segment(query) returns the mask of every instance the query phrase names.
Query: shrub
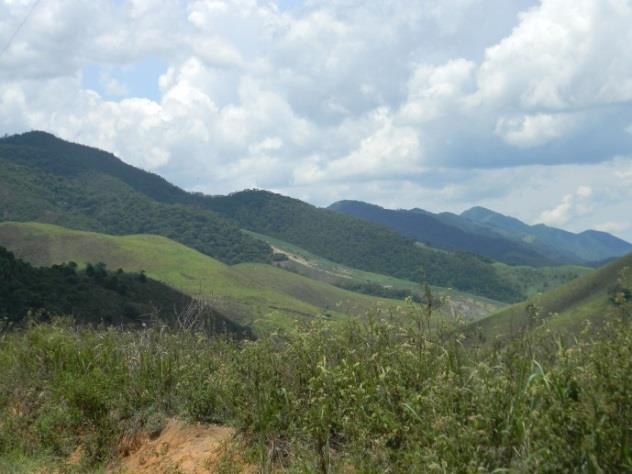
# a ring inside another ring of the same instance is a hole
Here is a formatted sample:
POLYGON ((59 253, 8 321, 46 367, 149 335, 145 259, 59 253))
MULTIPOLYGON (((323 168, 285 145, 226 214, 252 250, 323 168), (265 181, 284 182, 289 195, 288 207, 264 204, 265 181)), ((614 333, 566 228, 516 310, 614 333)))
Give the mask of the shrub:
POLYGON ((77 329, 64 320, 0 335, 0 458, 19 451, 31 456, 51 455, 63 458, 80 445, 93 465, 114 457, 122 438, 138 430, 156 430, 164 416, 182 416, 194 420, 228 423, 237 426, 258 455, 259 465, 327 472, 354 467, 359 472, 485 472, 507 470, 521 472, 623 472, 632 469, 631 440, 632 410, 632 333, 628 320, 617 318, 599 334, 585 335, 570 346, 553 335, 527 333, 498 348, 465 344, 458 330, 429 330, 430 311, 418 311, 411 316, 411 325, 396 324, 386 315, 374 314, 365 321, 352 321, 342 325, 320 322, 289 332, 277 333, 256 341, 237 342, 153 326, 142 331, 77 329))

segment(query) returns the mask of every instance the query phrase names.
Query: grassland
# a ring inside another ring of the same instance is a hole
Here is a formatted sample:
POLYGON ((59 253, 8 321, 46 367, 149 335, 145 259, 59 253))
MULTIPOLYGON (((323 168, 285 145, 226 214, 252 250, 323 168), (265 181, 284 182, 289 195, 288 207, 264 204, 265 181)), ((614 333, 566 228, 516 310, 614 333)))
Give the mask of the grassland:
MULTIPOLYGON (((280 264, 285 268, 304 276, 334 285, 345 285, 350 283, 376 285, 389 289, 410 291, 414 294, 420 294, 420 285, 410 281, 389 276, 365 271, 339 264, 318 256, 297 246, 272 237, 252 232, 246 231, 250 235, 266 242, 278 253, 285 253, 290 259, 280 264)), ((505 306, 505 304, 491 299, 462 292, 457 290, 433 286, 432 291, 435 296, 449 298, 453 311, 469 319, 476 319, 489 314, 505 306)))
POLYGON ((72 261, 81 265, 90 262, 104 262, 112 269, 122 268, 128 271, 145 271, 147 275, 189 295, 210 301, 222 313, 243 324, 252 325, 260 330, 283 326, 295 321, 307 320, 322 315, 335 320, 350 315, 362 315, 379 305, 386 310, 395 310, 402 302, 354 293, 265 264, 244 264, 229 266, 176 242, 163 237, 150 235, 115 236, 72 230, 48 224, 32 223, 1 223, 0 228, 0 245, 5 246, 19 257, 36 265, 49 265, 72 261))
POLYGON ((514 266, 507 265, 503 263, 495 263, 494 266, 500 275, 519 289, 521 293, 529 297, 552 290, 581 276, 591 273, 595 269, 588 267, 573 265, 564 265, 552 267, 540 267, 514 266))
MULTIPOLYGON (((616 260, 597 270, 586 274, 574 280, 547 292, 533 297, 526 302, 513 305, 503 309, 496 313, 479 321, 475 325, 481 333, 488 337, 505 336, 530 326, 539 326, 546 322, 546 327, 564 331, 569 334, 575 334, 582 329, 587 321, 600 324, 611 314, 610 292, 619 282, 626 268, 632 268, 632 253, 616 260)), ((623 282, 627 285, 632 282, 623 282)))

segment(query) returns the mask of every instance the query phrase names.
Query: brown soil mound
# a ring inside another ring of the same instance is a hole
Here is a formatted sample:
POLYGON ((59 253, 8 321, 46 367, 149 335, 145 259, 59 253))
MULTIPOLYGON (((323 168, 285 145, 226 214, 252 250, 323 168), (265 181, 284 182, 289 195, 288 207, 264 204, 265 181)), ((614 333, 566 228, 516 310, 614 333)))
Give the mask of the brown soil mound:
POLYGON ((170 474, 174 473, 183 474, 196 474, 221 472, 242 473, 253 473, 257 472, 256 468, 243 462, 236 453, 235 431, 231 428, 217 425, 187 424, 179 420, 171 419, 158 437, 152 440, 147 438, 136 441, 137 447, 127 456, 122 459, 120 464, 109 472, 118 473, 141 474, 145 473, 170 474))

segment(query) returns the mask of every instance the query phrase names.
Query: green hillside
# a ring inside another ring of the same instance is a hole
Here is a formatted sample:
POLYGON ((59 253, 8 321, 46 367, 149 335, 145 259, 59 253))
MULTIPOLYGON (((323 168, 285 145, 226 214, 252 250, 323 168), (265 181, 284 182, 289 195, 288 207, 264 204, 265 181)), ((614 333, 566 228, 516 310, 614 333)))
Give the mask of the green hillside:
POLYGON ((79 262, 105 262, 109 268, 123 268, 129 271, 146 271, 147 275, 187 294, 209 301, 217 310, 234 320, 244 324, 253 324, 260 329, 286 324, 290 321, 309 319, 324 313, 335 319, 348 315, 362 315, 380 305, 386 309, 395 309, 401 302, 354 293, 265 264, 252 263, 229 266, 164 237, 148 235, 114 236, 71 230, 49 224, 31 223, 0 223, 0 243, 18 256, 35 265, 49 265, 72 261, 79 262))
MULTIPOLYGON (((542 254, 527 243, 507 238, 497 233, 489 232, 485 233, 466 228, 462 225, 451 222, 442 215, 437 215, 421 209, 387 209, 376 205, 358 201, 343 200, 332 204, 327 208, 343 214, 353 216, 367 221, 386 226, 401 234, 437 248, 454 251, 465 251, 480 255, 512 265, 548 266, 566 262, 559 260, 553 260, 542 254)), ((464 218, 455 215, 454 218, 469 222, 464 218)))
MULTIPOLYGON (((108 153, 92 148, 67 142, 43 132, 32 132, 0 139, 0 221, 41 222, 59 225, 69 228, 118 235, 153 234, 169 238, 225 263, 271 262, 272 250, 266 243, 243 232, 240 227, 296 245, 319 257, 344 266, 409 281, 415 285, 420 281, 505 302, 522 301, 535 291, 542 291, 577 275, 576 269, 535 271, 530 268, 510 270, 486 258, 463 252, 450 252, 416 244, 414 240, 385 227, 324 209, 320 209, 298 200, 263 191, 246 191, 226 196, 213 197, 189 193, 169 183, 162 178, 130 166, 108 153)), ((378 287, 337 282, 339 286, 359 291, 380 292, 378 287)))
MULTIPOLYGON (((252 232, 247 233, 268 243, 278 255, 284 255, 288 257, 279 261, 275 264, 295 273, 345 289, 368 294, 393 298, 403 298, 409 296, 422 297, 422 286, 418 283, 381 274, 364 271, 333 262, 313 254, 297 246, 275 238, 252 232)), ((449 298, 451 308, 450 312, 455 313, 468 319, 477 319, 493 312, 506 305, 494 300, 458 291, 458 290, 433 286, 432 295, 440 299, 449 298)))
POLYGON ((632 250, 632 244, 605 232, 588 230, 577 234, 542 224, 528 225, 518 219, 501 214, 482 207, 474 207, 455 217, 471 223, 481 225, 501 235, 529 245, 543 254, 555 259, 572 263, 589 264, 594 266, 600 262, 625 255, 632 250))
MULTIPOLYGON (((298 246, 282 240, 253 232, 248 233, 254 237, 265 241, 276 251, 290 256, 289 260, 279 263, 284 267, 301 274, 330 283, 343 288, 366 292, 377 295, 385 296, 388 292, 380 293, 380 288, 388 288, 392 294, 403 291, 414 292, 419 291, 419 284, 405 279, 357 269, 321 257, 298 246)), ((592 268, 570 265, 546 267, 512 266, 497 262, 492 264, 494 271, 510 286, 527 299, 535 294, 547 291, 592 271, 592 268)), ((468 316, 474 308, 474 314, 479 314, 477 306, 485 313, 489 313, 488 302, 497 307, 499 302, 482 297, 476 297, 453 288, 448 291, 443 287, 435 286, 433 291, 440 296, 448 295, 456 302, 460 312, 468 316)), ((418 244, 424 251, 449 257, 451 253, 418 244)))
POLYGON ((44 132, 32 132, 0 139, 0 221, 36 221, 50 223, 76 229, 115 234, 154 234, 168 237, 224 262, 232 264, 247 261, 269 262, 270 250, 268 246, 243 234, 237 226, 212 212, 192 205, 194 197, 157 176, 129 166, 110 154, 96 149, 66 142, 44 132))
POLYGON ((546 321, 547 327, 561 330, 567 333, 574 333, 582 328, 587 320, 598 323, 611 316, 615 306, 612 301, 615 290, 619 287, 629 298, 632 287, 632 275, 629 270, 632 266, 632 253, 614 261, 601 268, 545 293, 534 297, 525 302, 510 306, 475 323, 473 327, 487 338, 515 334, 523 329, 537 327, 546 321))
POLYGON ((250 336, 250 331, 223 316, 213 309, 166 285, 146 277, 144 273, 126 273, 122 269, 110 270, 102 263, 94 265, 89 264, 82 270, 73 262, 47 267, 35 267, 17 258, 3 247, 0 247, 0 328, 24 328, 27 322, 48 321, 55 316, 71 316, 76 323, 85 324, 139 328, 157 319, 172 327, 182 327, 185 323, 199 330, 214 332, 227 332, 239 336, 250 336), (190 316, 187 320, 183 319, 185 314, 190 316))
POLYGON ((438 252, 428 248, 417 246, 414 240, 403 236, 391 229, 326 209, 321 209, 295 199, 264 191, 250 190, 223 196, 201 198, 208 208, 236 222, 245 229, 276 238, 298 246, 314 254, 340 264, 370 272, 384 274, 416 282, 425 281, 436 286, 449 287, 502 301, 513 302, 523 299, 524 295, 500 276, 489 259, 462 252, 438 252))
POLYGON ((507 280, 523 294, 527 297, 531 297, 551 290, 584 275, 593 272, 593 268, 582 266, 568 265, 545 267, 513 266, 495 262, 494 266, 501 277, 507 280))

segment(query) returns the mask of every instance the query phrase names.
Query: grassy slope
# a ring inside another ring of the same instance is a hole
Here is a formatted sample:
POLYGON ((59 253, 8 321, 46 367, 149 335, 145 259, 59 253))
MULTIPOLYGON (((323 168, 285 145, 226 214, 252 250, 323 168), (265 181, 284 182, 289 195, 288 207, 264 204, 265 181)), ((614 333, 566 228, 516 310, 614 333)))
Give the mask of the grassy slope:
MULTIPOLYGON (((334 285, 343 282, 365 283, 379 285, 389 288, 419 292, 420 285, 414 282, 385 275, 360 270, 336 263, 313 254, 295 245, 278 239, 253 232, 245 231, 250 235, 266 242, 275 249, 289 255, 291 260, 283 264, 289 269, 302 275, 334 285)), ((454 305, 457 312, 469 318, 478 318, 489 314, 506 305, 505 304, 491 299, 462 292, 452 289, 433 287, 433 294, 441 297, 449 296, 454 305)))
POLYGON ((475 323, 475 327, 479 328, 483 334, 493 336, 509 335, 528 325, 529 318, 527 308, 528 304, 535 304, 538 310, 537 322, 547 321, 549 327, 571 333, 575 332, 581 329, 586 320, 601 321, 607 317, 609 308, 608 291, 616 285, 620 272, 627 267, 632 267, 632 253, 616 260, 597 270, 586 274, 572 281, 550 291, 532 298, 527 302, 513 305, 475 323))
POLYGON ((329 260, 351 267, 417 282, 423 279, 433 285, 456 288, 460 290, 508 302, 515 302, 524 299, 520 292, 501 278, 489 260, 471 254, 460 252, 453 253, 437 252, 416 246, 414 241, 386 227, 310 205, 295 199, 265 191, 247 190, 226 196, 200 196, 200 205, 236 222, 245 229, 289 242, 329 260))
MULTIPOLYGON (((419 285, 414 282, 385 275, 363 271, 330 261, 313 254, 297 246, 275 238, 253 232, 247 231, 251 236, 263 240, 273 247, 304 262, 291 262, 288 266, 299 273, 334 284, 342 278, 359 283, 372 283, 397 289, 408 289, 414 291, 418 290, 419 285)), ((492 265, 502 278, 528 297, 550 290, 592 271, 592 268, 574 265, 566 265, 551 267, 512 266, 497 262, 492 265)), ((436 295, 444 295, 449 294, 456 303, 460 300, 467 302, 462 308, 466 310, 469 305, 475 310, 476 315, 488 314, 504 305, 494 300, 451 289, 433 287, 436 295), (480 312, 475 309, 479 306, 480 312)), ((439 253, 447 253, 446 251, 430 247, 418 242, 417 246, 439 253)))
POLYGON ((595 269, 576 265, 566 265, 550 267, 544 267, 512 266, 501 263, 495 263, 494 265, 501 276, 519 288, 521 292, 529 297, 533 297, 539 293, 544 293, 591 272, 595 269))
POLYGON ((213 302, 221 312, 241 323, 250 324, 256 321, 255 327, 260 328, 285 324, 290 320, 313 317, 328 310, 333 317, 341 317, 345 314, 362 314, 379 304, 393 309, 399 302, 354 293, 264 264, 245 264, 229 266, 189 248, 163 237, 150 235, 115 236, 71 230, 49 224, 31 223, 1 223, 0 228, 0 244, 12 251, 19 257, 37 265, 48 265, 72 260, 79 263, 104 261, 110 269, 123 268, 130 271, 145 270, 149 276, 193 296, 198 296, 213 302))

